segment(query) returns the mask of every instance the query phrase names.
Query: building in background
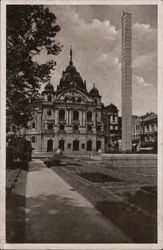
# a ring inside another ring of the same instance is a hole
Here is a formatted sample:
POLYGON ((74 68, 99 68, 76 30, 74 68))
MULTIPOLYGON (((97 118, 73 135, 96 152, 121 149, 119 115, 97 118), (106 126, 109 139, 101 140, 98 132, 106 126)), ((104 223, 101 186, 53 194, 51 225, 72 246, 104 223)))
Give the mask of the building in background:
POLYGON ((138 147, 152 147, 155 152, 157 148, 157 116, 155 113, 151 112, 152 113, 146 113, 145 115, 141 116, 132 116, 132 145, 138 147))
POLYGON ((33 106, 33 118, 29 123, 29 128, 23 131, 25 138, 31 141, 33 150, 40 152, 54 151, 58 148, 66 152, 78 152, 82 153, 102 150, 103 151, 108 150, 110 145, 117 146, 118 116, 118 110, 115 105, 111 104, 106 107, 104 105, 101 101, 101 97, 94 83, 92 90, 87 91, 86 81, 83 80, 73 64, 72 57, 72 48, 70 51, 70 59, 69 64, 66 69, 62 74, 60 81, 55 92, 53 85, 49 83, 45 86, 41 99, 30 104, 33 106))
POLYGON ((131 18, 131 14, 129 13, 123 12, 122 19, 122 71, 122 151, 125 152, 130 152, 132 149, 132 98, 132 39, 131 22, 132 24, 131 18))

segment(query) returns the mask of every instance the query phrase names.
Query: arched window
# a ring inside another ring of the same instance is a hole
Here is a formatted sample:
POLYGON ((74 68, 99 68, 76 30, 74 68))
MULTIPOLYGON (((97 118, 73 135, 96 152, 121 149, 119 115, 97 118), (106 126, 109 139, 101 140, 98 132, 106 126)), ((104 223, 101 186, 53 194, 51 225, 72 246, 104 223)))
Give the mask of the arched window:
POLYGON ((53 151, 53 139, 52 141, 51 139, 47 141, 47 152, 53 151))
POLYGON ((68 97, 66 96, 64 99, 65 103, 66 102, 68 101, 68 97))
POLYGON ((35 122, 32 122, 32 129, 35 129, 36 125, 35 122))
POLYGON ((64 129, 64 125, 62 123, 59 127, 59 129, 63 131, 64 129))
POLYGON ((101 141, 97 141, 96 144, 96 150, 97 152, 100 148, 101 150, 101 141))
POLYGON ((87 128, 90 133, 92 130, 92 126, 89 125, 87 128))
POLYGON ((75 102, 75 97, 72 97, 72 102, 75 102))
POLYGON ((90 140, 88 141, 87 142, 87 151, 91 151, 92 149, 92 141, 90 140))
POLYGON ((35 143, 36 139, 35 136, 32 136, 32 143, 35 143))
POLYGON ((53 124, 48 124, 47 127, 48 130, 52 130, 53 128, 53 124))
POLYGON ((82 100, 80 96, 77 101, 78 101, 79 104, 82 100))
POLYGON ((48 95, 48 102, 51 102, 52 100, 52 99, 51 95, 48 95))
POLYGON ((52 114, 51 110, 48 110, 47 113, 48 117, 49 116, 52 114))
POLYGON ((101 126, 97 126, 96 130, 99 132, 100 130, 101 132, 101 126))
POLYGON ((78 111, 74 111, 73 114, 73 120, 77 121, 79 118, 79 112, 78 111))
POLYGON ((74 125, 73 128, 75 131, 78 131, 78 125, 74 125))
POLYGON ((63 110, 59 110, 59 120, 64 120, 65 118, 65 111, 63 110))
POLYGON ((92 121, 92 113, 93 112, 89 111, 87 113, 87 121, 92 121))
POLYGON ((94 102, 97 106, 97 99, 94 99, 94 102))
POLYGON ((59 141, 59 145, 57 146, 61 149, 60 150, 64 151, 64 140, 62 139, 60 140, 59 141))

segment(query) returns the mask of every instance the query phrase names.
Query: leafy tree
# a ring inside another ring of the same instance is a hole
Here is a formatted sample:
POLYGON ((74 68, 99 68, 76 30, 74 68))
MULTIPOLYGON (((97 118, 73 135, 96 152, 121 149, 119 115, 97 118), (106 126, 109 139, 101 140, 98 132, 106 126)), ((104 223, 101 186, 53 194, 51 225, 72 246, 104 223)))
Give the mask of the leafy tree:
POLYGON ((39 55, 42 50, 46 51, 48 55, 58 55, 61 50, 62 46, 56 42, 55 37, 60 28, 57 24, 55 15, 46 8, 41 5, 8 5, 7 8, 7 101, 7 130, 14 129, 16 130, 27 125, 28 120, 30 119, 31 109, 31 105, 29 105, 31 99, 38 99, 39 93, 40 83, 44 83, 50 81, 50 72, 55 69, 56 64, 55 60, 50 60, 43 64, 33 60, 34 56, 39 55))

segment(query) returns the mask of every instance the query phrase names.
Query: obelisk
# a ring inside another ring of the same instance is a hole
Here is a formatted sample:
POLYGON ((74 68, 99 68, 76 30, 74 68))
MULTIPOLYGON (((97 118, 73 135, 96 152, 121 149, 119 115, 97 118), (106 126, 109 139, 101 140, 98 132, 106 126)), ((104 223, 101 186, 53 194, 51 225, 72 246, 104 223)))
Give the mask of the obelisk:
POLYGON ((122 19, 122 71, 122 152, 131 152, 132 148, 132 35, 131 26, 132 22, 131 15, 130 13, 123 12, 122 19))

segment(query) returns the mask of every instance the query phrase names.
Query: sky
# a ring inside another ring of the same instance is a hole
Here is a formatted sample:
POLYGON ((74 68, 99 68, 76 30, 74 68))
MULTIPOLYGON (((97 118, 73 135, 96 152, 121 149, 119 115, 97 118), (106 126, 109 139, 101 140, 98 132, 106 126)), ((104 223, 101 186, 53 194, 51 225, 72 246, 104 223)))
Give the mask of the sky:
MULTIPOLYGON (((55 70, 52 74, 51 82, 55 89, 60 79, 63 70, 65 70, 69 62, 69 53, 70 47, 72 44, 73 56, 73 62, 81 76, 86 82, 88 91, 92 88, 94 83, 99 92, 102 97, 102 102, 106 105, 113 103, 117 106, 121 115, 121 20, 122 12, 125 11, 132 13, 132 96, 133 114, 137 115, 141 115, 147 112, 157 112, 157 6, 153 5, 128 5, 124 6, 116 5, 55 5, 47 7, 55 14, 57 18, 56 22, 60 25, 61 31, 57 33, 56 38, 63 46, 62 52, 55 58, 57 64, 55 70)), ((39 58, 40 62, 44 62, 52 57, 42 52, 39 58)))

